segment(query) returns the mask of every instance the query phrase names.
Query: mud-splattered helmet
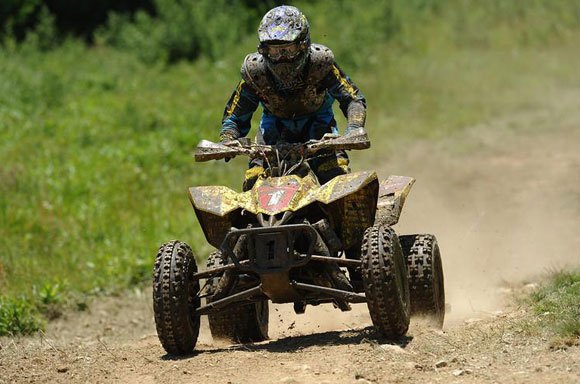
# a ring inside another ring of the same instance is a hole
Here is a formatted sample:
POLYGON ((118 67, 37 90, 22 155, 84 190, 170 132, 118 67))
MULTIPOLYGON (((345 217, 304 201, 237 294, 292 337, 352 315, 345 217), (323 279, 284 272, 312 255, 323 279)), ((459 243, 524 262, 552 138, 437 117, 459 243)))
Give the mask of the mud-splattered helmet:
POLYGON ((258 30, 259 44, 258 51, 265 58, 267 66, 280 81, 289 87, 298 80, 307 61, 311 42, 310 37, 309 24, 304 14, 295 7, 283 5, 272 9, 265 14, 259 26, 258 30))

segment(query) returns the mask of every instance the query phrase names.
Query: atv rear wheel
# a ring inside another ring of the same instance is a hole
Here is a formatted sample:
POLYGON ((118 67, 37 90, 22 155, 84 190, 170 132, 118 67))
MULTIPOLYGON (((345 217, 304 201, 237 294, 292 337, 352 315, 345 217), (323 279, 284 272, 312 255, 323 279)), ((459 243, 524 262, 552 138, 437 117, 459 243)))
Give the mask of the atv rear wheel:
POLYGON ((398 238, 394 230, 386 226, 379 225, 368 228, 365 232, 361 249, 362 274, 367 303, 373 324, 385 337, 401 337, 407 332, 409 325, 409 311, 410 307, 407 274, 404 258, 398 238))
POLYGON ((431 318, 437 326, 442 327, 445 315, 445 303, 444 280, 442 264, 440 252, 436 237, 429 234, 415 234, 411 235, 400 236, 400 241, 406 260, 408 272, 409 285, 411 300, 411 315, 425 315, 431 318))
MULTIPOLYGON (((208 315, 208 319, 212 337, 218 339, 225 339, 234 342, 244 343, 264 341, 268 339, 269 308, 268 300, 262 300, 258 302, 247 304, 239 304, 227 307, 208 315)), ((207 285, 207 302, 209 303, 214 299, 214 295, 223 276, 223 273, 208 280, 207 285)), ((220 251, 215 251, 208 257, 207 264, 207 269, 213 268, 227 264, 222 258, 220 251)))
POLYGON ((154 268, 153 295, 153 306, 158 337, 164 349, 171 355, 179 355, 190 354, 194 349, 198 338, 200 326, 200 316, 195 314, 195 310, 200 306, 199 289, 199 281, 192 278, 193 274, 197 272, 197 266, 192 250, 186 243, 175 240, 164 244, 160 247, 156 257, 154 268))

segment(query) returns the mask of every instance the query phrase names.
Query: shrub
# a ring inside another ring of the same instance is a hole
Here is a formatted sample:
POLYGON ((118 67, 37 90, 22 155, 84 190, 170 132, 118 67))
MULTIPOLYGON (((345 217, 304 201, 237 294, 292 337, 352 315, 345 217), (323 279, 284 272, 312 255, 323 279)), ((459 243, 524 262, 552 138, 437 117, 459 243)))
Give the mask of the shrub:
POLYGON ((580 298, 580 270, 569 272, 559 272, 546 284, 537 291, 532 294, 531 299, 534 311, 539 317, 543 326, 565 340, 577 343, 580 338, 580 307, 577 302, 580 298))
POLYGON ((0 297, 0 336, 6 335, 27 334, 31 334, 42 329, 43 327, 43 323, 38 316, 32 305, 28 300, 20 298, 8 298, 0 297))

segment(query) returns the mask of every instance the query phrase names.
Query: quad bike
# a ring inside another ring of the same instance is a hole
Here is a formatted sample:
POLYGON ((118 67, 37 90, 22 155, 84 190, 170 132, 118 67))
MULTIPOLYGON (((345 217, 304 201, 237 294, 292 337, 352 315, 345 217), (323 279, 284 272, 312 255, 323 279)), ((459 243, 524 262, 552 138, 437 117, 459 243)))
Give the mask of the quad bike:
POLYGON ((189 188, 189 198, 208 242, 217 249, 208 258, 206 270, 199 272, 192 250, 186 243, 176 240, 163 244, 157 255, 154 270, 153 301, 157 332, 164 349, 171 355, 189 354, 193 351, 198 337, 201 315, 207 315, 213 337, 244 343, 262 341, 268 338, 268 303, 293 303, 295 313, 304 313, 307 305, 331 303, 342 311, 351 310, 350 303, 367 303, 373 325, 383 335, 391 338, 404 336, 408 329, 410 314, 427 314, 442 326, 445 306, 441 257, 436 238, 428 234, 398 236, 391 227, 397 223, 406 197, 414 181, 411 177, 391 176, 380 183, 374 171, 356 172, 338 176, 321 186, 309 163, 318 157, 334 155, 335 151, 365 149, 371 147, 367 135, 362 129, 344 136, 333 136, 298 144, 257 145, 243 139, 225 144, 201 141, 196 150, 195 161, 226 159, 241 155, 263 159, 266 170, 250 190, 240 193, 223 186, 201 186, 189 188))

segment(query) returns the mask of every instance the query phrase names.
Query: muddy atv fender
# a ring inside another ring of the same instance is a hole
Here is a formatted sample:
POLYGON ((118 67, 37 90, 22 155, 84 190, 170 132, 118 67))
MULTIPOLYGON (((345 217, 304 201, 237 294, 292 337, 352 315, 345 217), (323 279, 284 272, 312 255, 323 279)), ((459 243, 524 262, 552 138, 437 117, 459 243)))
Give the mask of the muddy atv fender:
POLYGON ((300 177, 293 175, 258 180, 252 190, 238 193, 225 186, 201 186, 189 188, 189 198, 207 240, 213 246, 219 249, 225 236, 236 222, 243 222, 248 214, 256 215, 261 214, 272 216, 285 211, 295 212, 317 202, 330 207, 336 222, 345 223, 339 234, 346 248, 358 243, 365 229, 374 223, 379 185, 376 173, 371 171, 362 171, 335 177, 321 187, 313 177, 300 177), (269 198, 272 191, 277 192, 276 199, 269 198), (281 204, 269 204, 272 200, 281 204))
POLYGON ((413 178, 405 176, 397 176, 393 175, 380 182, 377 204, 377 210, 375 216, 375 224, 380 224, 386 226, 393 226, 398 222, 404 203, 415 181, 413 178))

